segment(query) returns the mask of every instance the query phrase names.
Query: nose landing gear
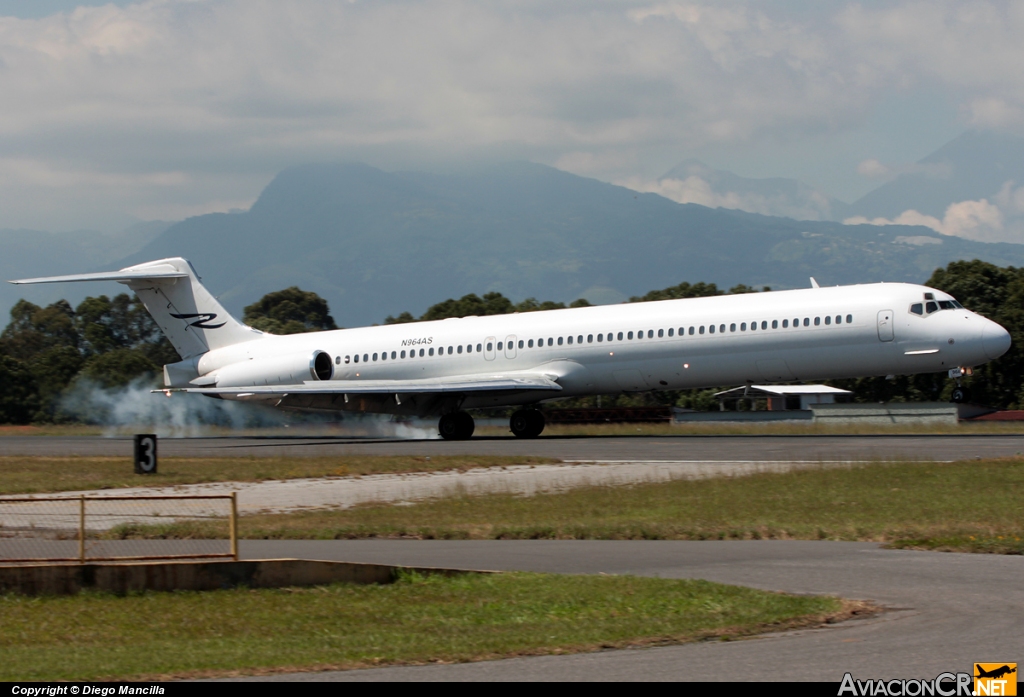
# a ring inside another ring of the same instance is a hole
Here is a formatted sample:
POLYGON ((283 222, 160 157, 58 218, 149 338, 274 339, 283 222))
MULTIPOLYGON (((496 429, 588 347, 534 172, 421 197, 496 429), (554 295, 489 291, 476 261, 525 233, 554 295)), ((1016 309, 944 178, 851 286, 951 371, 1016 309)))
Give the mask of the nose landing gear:
POLYGON ((536 438, 544 430, 545 424, 545 420, 543 414, 539 410, 533 409, 523 409, 515 411, 510 418, 510 429, 517 438, 536 438))
POLYGON ((955 387, 951 394, 951 401, 954 403, 962 403, 966 401, 969 395, 966 389, 961 385, 960 378, 965 376, 969 376, 973 374, 973 368, 969 367, 959 367, 948 370, 949 377, 955 380, 955 387))
POLYGON ((443 415, 439 421, 438 430, 443 439, 448 440, 466 440, 471 437, 475 429, 475 421, 468 413, 461 411, 443 415))

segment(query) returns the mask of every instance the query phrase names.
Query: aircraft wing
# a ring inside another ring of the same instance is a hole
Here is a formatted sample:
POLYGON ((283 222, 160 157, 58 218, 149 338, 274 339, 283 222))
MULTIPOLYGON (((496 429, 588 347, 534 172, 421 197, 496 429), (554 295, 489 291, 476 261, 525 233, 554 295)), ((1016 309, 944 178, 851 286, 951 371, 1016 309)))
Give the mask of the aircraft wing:
POLYGON ((548 391, 561 391, 562 387, 550 377, 537 374, 518 374, 488 375, 477 375, 405 380, 353 380, 309 381, 299 384, 265 386, 169 388, 153 392, 182 392, 215 395, 234 395, 240 397, 266 395, 367 394, 427 394, 529 390, 548 391))

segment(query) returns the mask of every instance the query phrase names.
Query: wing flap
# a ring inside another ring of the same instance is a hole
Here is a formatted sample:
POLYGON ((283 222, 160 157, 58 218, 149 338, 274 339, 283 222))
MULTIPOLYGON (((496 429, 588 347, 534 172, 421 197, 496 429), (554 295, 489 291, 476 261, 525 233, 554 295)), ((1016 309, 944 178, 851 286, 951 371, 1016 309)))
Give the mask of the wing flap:
POLYGON ((530 390, 551 391, 561 391, 562 387, 549 377, 541 375, 500 375, 496 376, 463 376, 409 380, 310 381, 300 384, 264 386, 226 387, 195 387, 154 390, 154 392, 181 392, 206 394, 248 396, 302 394, 419 394, 530 390))

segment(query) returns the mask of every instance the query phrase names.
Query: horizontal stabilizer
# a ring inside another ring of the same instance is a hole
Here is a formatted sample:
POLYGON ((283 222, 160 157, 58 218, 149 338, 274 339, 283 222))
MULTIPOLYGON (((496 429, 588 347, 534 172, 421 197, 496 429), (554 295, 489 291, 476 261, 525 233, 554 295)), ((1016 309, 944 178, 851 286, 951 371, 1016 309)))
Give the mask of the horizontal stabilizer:
POLYGON ((240 323, 229 314, 201 283, 191 264, 183 258, 176 257, 147 262, 115 271, 23 279, 8 282, 15 284, 31 284, 100 281, 115 281, 128 286, 145 306, 181 358, 186 360, 212 350, 263 338, 263 334, 240 323))
POLYGON ((126 282, 134 280, 188 278, 189 274, 178 270, 169 265, 159 266, 129 270, 47 277, 12 280, 7 282, 14 284, 35 284, 92 281, 113 281, 126 282))
POLYGON ((291 394, 313 395, 319 394, 430 394, 472 392, 531 390, 560 391, 562 387, 546 376, 535 375, 523 376, 473 376, 404 380, 362 380, 310 381, 300 384, 265 386, 231 387, 195 387, 158 390, 153 392, 182 392, 230 396, 286 395, 291 394))

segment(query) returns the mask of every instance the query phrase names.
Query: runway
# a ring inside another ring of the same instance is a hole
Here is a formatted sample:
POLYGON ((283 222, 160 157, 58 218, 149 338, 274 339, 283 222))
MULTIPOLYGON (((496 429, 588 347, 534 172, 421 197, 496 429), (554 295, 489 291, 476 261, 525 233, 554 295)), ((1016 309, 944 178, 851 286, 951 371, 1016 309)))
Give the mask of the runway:
POLYGON ((1024 613, 1024 557, 885 550, 873 543, 786 541, 681 542, 667 541, 244 541, 241 554, 256 557, 290 556, 370 562, 565 573, 623 573, 672 578, 696 578, 794 593, 834 594, 849 598, 874 600, 890 609, 881 616, 826 628, 788 632, 745 641, 700 643, 658 648, 503 660, 474 663, 262 676, 252 680, 313 681, 534 681, 687 680, 730 681, 814 680, 838 683, 847 670, 856 678, 932 678, 944 671, 970 671, 974 661, 1019 661, 1024 652, 1024 639, 1019 630, 1019 619, 1024 613))
MULTIPOLYGON (((785 435, 703 436, 698 435, 577 437, 547 437, 525 440, 512 437, 476 438, 466 441, 376 439, 360 439, 333 437, 228 437, 164 438, 159 441, 159 455, 166 457, 248 457, 380 455, 438 456, 443 455, 494 455, 546 457, 574 461, 750 461, 881 460, 904 459, 954 460, 1024 455, 1024 435, 943 434, 939 435, 785 435)), ((132 457, 131 437, 45 436, 0 436, 0 456, 71 456, 132 457)))

